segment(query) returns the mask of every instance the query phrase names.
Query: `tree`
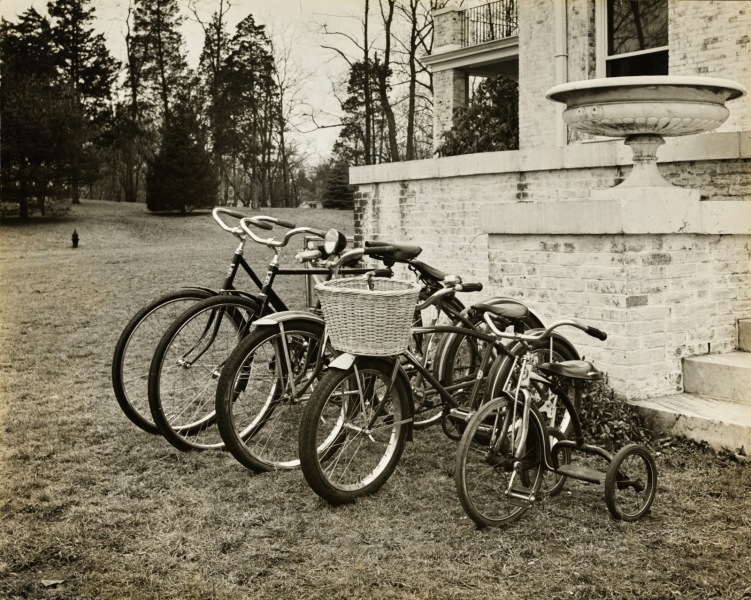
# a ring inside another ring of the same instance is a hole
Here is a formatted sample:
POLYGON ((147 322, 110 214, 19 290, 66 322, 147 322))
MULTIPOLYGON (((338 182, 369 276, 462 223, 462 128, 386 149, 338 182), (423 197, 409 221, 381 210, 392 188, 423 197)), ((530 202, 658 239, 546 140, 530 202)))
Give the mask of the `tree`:
POLYGON ((180 32, 182 21, 177 0, 136 0, 134 15, 134 32, 131 40, 133 57, 137 71, 138 83, 150 97, 151 106, 158 106, 161 119, 164 123, 170 118, 170 105, 184 85, 187 66, 182 46, 182 36, 180 32))
POLYGON ((0 160, 2 167, 2 199, 4 203, 18 202, 20 218, 27 219, 36 207, 44 214, 46 197, 57 190, 70 173, 70 156, 76 152, 76 132, 80 130, 78 119, 80 115, 71 88, 58 80, 54 54, 54 41, 49 21, 30 8, 15 24, 3 20, 0 26, 0 75, 2 82, 0 90, 0 160), (31 205, 31 198, 36 199, 36 206, 31 205))
POLYGON ((146 179, 147 199, 147 208, 152 211, 179 211, 183 213, 202 207, 210 207, 214 205, 217 192, 217 184, 211 159, 211 155, 207 148, 207 137, 199 122, 194 99, 181 97, 176 100, 175 109, 163 128, 162 141, 160 151, 149 161, 146 179))
POLYGON ((440 156, 450 156, 464 154, 518 149, 519 141, 518 110, 518 83, 514 80, 499 76, 486 79, 478 86, 472 102, 468 107, 455 111, 453 128, 443 134, 443 142, 437 151, 440 156))
POLYGON ((73 204, 79 203, 79 187, 82 179, 91 180, 85 173, 96 173, 97 154, 94 149, 98 133, 107 112, 114 79, 119 65, 110 55, 104 43, 104 36, 93 32, 94 8, 88 7, 90 0, 54 0, 48 3, 48 10, 52 23, 52 55, 62 81, 72 90, 75 102, 75 109, 81 113, 76 120, 75 143, 71 149, 70 190, 73 204))
POLYGON ((225 66, 230 48, 230 37, 226 28, 225 16, 230 7, 228 0, 219 0, 218 10, 214 12, 208 24, 201 20, 197 7, 193 1, 190 5, 196 19, 204 30, 204 44, 200 60, 199 70, 206 93, 208 104, 207 114, 211 136, 213 163, 216 169, 223 201, 226 203, 228 186, 225 185, 227 176, 224 157, 227 151, 225 131, 231 127, 231 107, 226 101, 226 77, 225 66))
POLYGON ((246 202, 270 207, 273 184, 273 170, 274 134, 277 125, 278 105, 278 90, 274 77, 275 67, 269 39, 266 35, 264 26, 257 24, 251 14, 239 23, 230 45, 230 51, 223 68, 222 100, 227 120, 232 126, 222 127, 220 140, 223 152, 231 154, 240 164, 250 183, 246 202))

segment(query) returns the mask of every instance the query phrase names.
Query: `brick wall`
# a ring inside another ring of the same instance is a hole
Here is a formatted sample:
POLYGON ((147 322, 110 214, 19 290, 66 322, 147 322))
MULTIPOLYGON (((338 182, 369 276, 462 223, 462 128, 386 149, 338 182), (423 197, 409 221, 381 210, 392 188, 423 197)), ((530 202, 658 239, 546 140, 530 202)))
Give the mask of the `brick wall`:
MULTIPOLYGON (((572 337, 585 354, 603 363, 619 392, 633 396, 651 396, 680 390, 681 357, 690 355, 731 351, 735 346, 735 319, 751 317, 750 236, 665 235, 661 236, 487 236, 479 209, 483 204, 524 201, 551 202, 588 198, 590 190, 612 186, 628 174, 629 166, 501 173, 368 184, 360 184, 355 203, 356 238, 417 243, 424 248, 421 259, 447 272, 483 282, 487 288, 475 298, 506 294, 524 299, 548 321, 558 316, 580 317, 607 331, 612 338, 604 345, 582 335, 572 337)), ((744 160, 713 160, 660 164, 661 173, 674 184, 699 188, 712 200, 751 200, 751 162, 744 160)))
MULTIPOLYGON (((673 75, 718 77, 731 79, 751 90, 751 2, 744 0, 697 1, 671 0, 669 12, 669 73, 673 75)), ((746 97, 728 104, 731 114, 728 120, 718 131, 735 131, 751 129, 751 101, 746 97)))
POLYGON ((524 236, 490 235, 489 255, 492 265, 489 289, 521 299, 537 310, 546 323, 558 317, 578 318, 607 332, 609 336, 606 342, 599 342, 579 332, 565 332, 583 353, 607 371, 613 388, 631 398, 682 392, 682 358, 691 355, 727 352, 736 348, 735 319, 751 317, 751 236, 686 235, 573 236, 524 236))

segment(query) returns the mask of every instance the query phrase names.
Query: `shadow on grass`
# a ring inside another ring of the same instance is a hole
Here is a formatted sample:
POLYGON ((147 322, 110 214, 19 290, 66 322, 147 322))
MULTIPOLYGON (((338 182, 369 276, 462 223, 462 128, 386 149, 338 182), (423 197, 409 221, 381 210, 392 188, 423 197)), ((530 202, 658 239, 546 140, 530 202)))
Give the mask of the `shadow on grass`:
POLYGON ((193 211, 185 213, 176 212, 172 211, 167 211, 153 212, 147 210, 146 213, 152 216, 161 217, 173 217, 182 218, 211 215, 211 210, 203 211, 193 211))

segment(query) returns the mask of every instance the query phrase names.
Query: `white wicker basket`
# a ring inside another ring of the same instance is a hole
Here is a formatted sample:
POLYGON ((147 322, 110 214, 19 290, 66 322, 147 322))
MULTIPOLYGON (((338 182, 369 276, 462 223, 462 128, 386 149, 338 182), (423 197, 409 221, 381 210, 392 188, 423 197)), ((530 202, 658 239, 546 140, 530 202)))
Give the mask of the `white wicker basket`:
POLYGON ((414 313, 420 287, 412 282, 376 277, 370 279, 373 289, 369 289, 367 278, 358 277, 333 280, 316 285, 332 345, 338 350, 350 353, 377 356, 395 355, 404 351, 409 345, 414 313))

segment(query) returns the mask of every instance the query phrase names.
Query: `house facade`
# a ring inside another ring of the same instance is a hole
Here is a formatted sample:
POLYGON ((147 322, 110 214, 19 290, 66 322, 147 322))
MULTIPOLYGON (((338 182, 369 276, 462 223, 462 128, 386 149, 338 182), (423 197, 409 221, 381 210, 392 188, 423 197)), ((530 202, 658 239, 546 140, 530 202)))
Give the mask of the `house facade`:
MULTIPOLYGON (((609 197, 607 191, 624 179, 632 168, 631 150, 618 139, 594 139, 569 130, 562 118, 563 107, 544 98, 548 89, 558 84, 607 76, 668 74, 726 78, 751 88, 751 3, 743 1, 646 0, 505 0, 446 8, 435 13, 435 50, 426 60, 434 71, 434 139, 451 126, 453 111, 467 103, 468 76, 502 74, 519 79, 519 150, 351 168, 349 182, 357 186, 355 213, 356 237, 418 243, 426 260, 444 270, 486 284, 478 298, 499 295, 517 298, 532 306, 547 322, 559 317, 578 318, 609 333, 604 344, 582 335, 570 334, 582 353, 608 372, 610 384, 627 398, 646 398, 684 391, 683 360, 692 356, 733 352, 738 346, 738 321, 751 318, 751 110, 749 96, 727 103, 731 116, 716 132, 667 139, 658 152, 660 173, 671 183, 694 191, 686 197, 713 217, 692 228, 658 214, 671 204, 656 187, 643 193, 646 209, 632 216, 627 231, 581 214, 582 201, 609 197), (526 210, 534 204, 536 219, 520 218, 519 205, 526 210)), ((615 191, 610 201, 619 207, 615 191)))

